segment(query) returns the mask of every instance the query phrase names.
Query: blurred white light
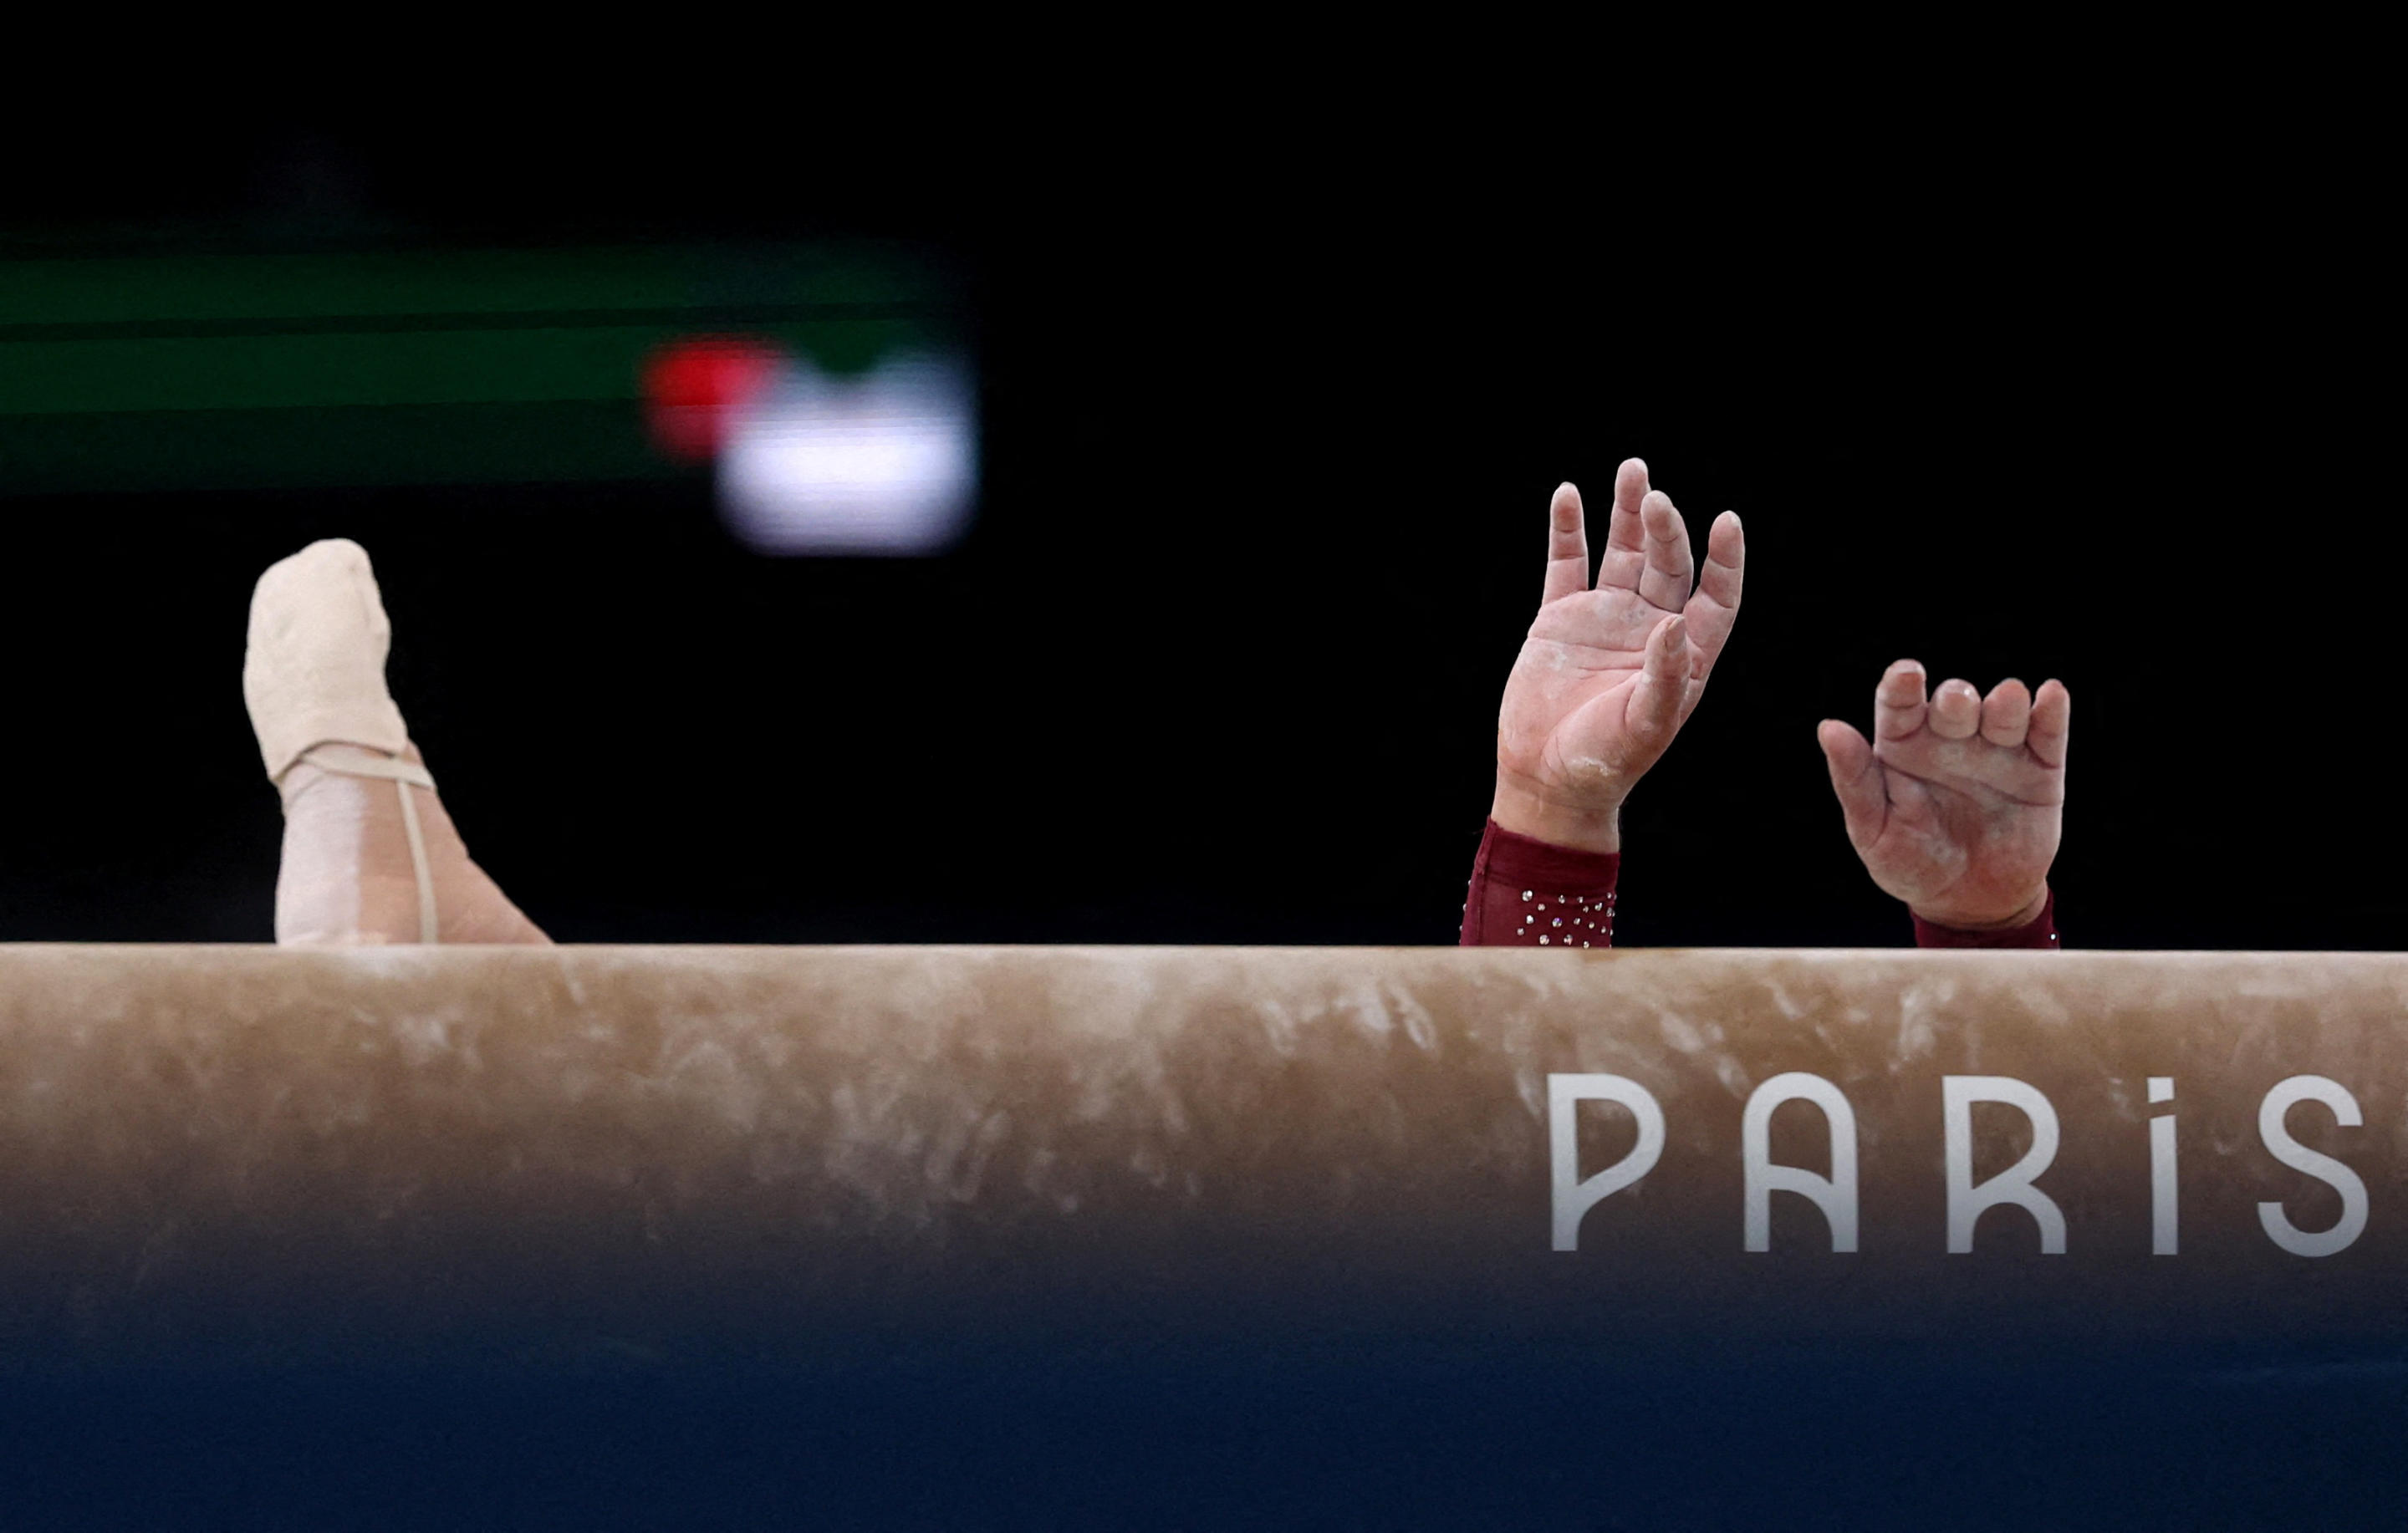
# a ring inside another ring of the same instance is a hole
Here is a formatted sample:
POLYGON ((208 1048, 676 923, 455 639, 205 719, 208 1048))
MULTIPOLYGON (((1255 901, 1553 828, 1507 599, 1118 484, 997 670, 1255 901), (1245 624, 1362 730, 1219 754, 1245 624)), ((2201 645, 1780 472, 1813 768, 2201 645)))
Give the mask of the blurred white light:
POLYGON ((736 417, 721 452, 718 483, 723 514, 739 537, 757 552, 778 554, 926 554, 940 552, 957 538, 967 524, 977 486, 975 405, 967 367, 946 359, 920 356, 893 359, 858 380, 831 377, 802 362, 789 365, 736 417))

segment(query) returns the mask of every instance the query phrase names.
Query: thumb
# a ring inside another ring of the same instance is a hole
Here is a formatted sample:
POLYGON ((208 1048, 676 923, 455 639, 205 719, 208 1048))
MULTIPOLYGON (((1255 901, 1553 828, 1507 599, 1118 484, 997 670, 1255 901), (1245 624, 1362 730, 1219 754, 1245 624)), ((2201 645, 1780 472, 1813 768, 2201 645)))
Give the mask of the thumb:
POLYGON ((1879 837, 1886 819, 1887 803, 1884 775, 1869 741, 1852 725, 1837 720, 1825 720, 1818 725, 1818 739, 1826 757, 1834 791, 1841 803, 1850 841, 1861 851, 1879 837))
POLYGON ((1693 667, 1684 618, 1676 613, 1662 620, 1651 632, 1643 654, 1641 673, 1626 708, 1625 724, 1633 738, 1652 753, 1667 746, 1681 722, 1693 667))

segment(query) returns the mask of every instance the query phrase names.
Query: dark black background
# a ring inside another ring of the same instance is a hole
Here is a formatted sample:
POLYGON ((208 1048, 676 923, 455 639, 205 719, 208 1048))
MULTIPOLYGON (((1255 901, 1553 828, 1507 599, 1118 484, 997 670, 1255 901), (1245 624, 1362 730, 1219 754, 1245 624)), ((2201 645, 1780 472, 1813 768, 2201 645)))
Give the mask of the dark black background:
MULTIPOLYGON (((985 501, 960 550, 934 562, 767 562, 730 543, 698 486, 3 500, 0 938, 266 940, 280 826, 238 692, 245 603, 260 568, 316 536, 354 536, 372 551, 397 630, 391 680, 476 855, 564 940, 1449 942, 1488 792, 1496 696, 1538 594, 1548 491, 1568 477, 1601 494, 1622 455, 1643 454, 1696 526, 1737 508, 1752 544, 1747 609, 1709 697, 1627 813, 1626 943, 1903 944, 1908 924, 1854 863, 1812 737, 1820 717, 1865 718, 1881 667, 1905 653, 1942 676, 2063 678, 2076 699, 2059 921, 2077 946, 2393 947, 2401 918, 2393 768, 2396 322, 2374 187, 2351 136, 2249 93, 2118 113, 2050 74, 1979 129, 1885 100, 1852 139, 1820 120, 1649 93, 1633 73, 1501 105, 1365 87, 1312 120, 1266 121, 1243 89, 1133 119, 1123 101, 1045 125, 798 96, 761 120, 580 114, 504 130, 424 110, 389 123, 180 121, 168 132, 54 131, 7 166, 7 236, 24 249, 258 249, 775 237, 903 238, 941 251, 966 281, 984 384, 985 501)), ((2050 1373, 1815 1356, 1721 1368, 1512 1355, 1466 1345, 1333 1365, 1284 1354, 1174 1367, 1037 1350, 998 1362, 898 1357, 845 1377, 72 1377, 10 1384, 11 1496, 47 1526, 770 1526, 820 1514, 837 1526, 2273 1526, 2308 1504, 2345 1516, 2397 1503, 2397 1353, 2235 1370, 2167 1355, 2050 1373)))
POLYGON ((765 561, 738 549, 695 485, 12 499, 0 580, 0 643, 12 657, 0 926, 10 938, 266 939, 279 831, 236 687, 250 581, 308 538, 346 534, 370 548, 397 627, 392 682, 474 852, 537 920, 563 940, 1449 942, 1486 801, 1495 699, 1537 594, 1548 491, 1570 477, 1600 503, 1619 457, 1643 454, 1698 529, 1726 506, 1745 516, 1752 555, 1744 617, 1703 707, 1627 810, 1626 944, 1897 944, 1907 925, 1854 863, 1812 737, 1826 714, 1864 720, 1880 668, 1901 654, 1977 682, 2061 676, 2076 699, 2059 919, 2074 944, 2180 947, 2390 947, 2401 915, 2388 736, 2395 533, 2370 212, 2318 156, 2200 144, 2189 155, 2070 141, 1652 162, 1635 153, 1540 158, 1430 131, 1169 141, 1118 162, 1039 137, 822 157, 779 138, 249 125, 29 166, 13 233, 88 250, 875 236, 935 248, 964 276, 984 380, 984 504, 968 540, 937 561, 765 561))

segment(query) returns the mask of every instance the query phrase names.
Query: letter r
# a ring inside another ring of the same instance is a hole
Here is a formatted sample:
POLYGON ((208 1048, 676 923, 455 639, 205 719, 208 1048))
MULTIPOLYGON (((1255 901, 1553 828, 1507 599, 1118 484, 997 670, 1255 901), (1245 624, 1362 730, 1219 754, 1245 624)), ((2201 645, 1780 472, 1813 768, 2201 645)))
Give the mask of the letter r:
POLYGON ((2028 1083, 2012 1078, 1985 1076, 1946 1076, 1942 1078, 1944 1158, 1947 1193, 1947 1252, 1965 1254, 1972 1250, 1974 1227, 1983 1211, 2004 1203, 2024 1208, 2038 1224, 2043 1254, 2062 1254, 2066 1248, 2066 1225, 2060 1208, 2033 1183, 2052 1162, 2059 1144, 2059 1122, 2046 1096, 2028 1083), (2022 1110, 2034 1126, 2032 1146, 2012 1168, 1977 1185, 1972 1182, 1971 1105, 1978 1101, 2000 1102, 2022 1110))

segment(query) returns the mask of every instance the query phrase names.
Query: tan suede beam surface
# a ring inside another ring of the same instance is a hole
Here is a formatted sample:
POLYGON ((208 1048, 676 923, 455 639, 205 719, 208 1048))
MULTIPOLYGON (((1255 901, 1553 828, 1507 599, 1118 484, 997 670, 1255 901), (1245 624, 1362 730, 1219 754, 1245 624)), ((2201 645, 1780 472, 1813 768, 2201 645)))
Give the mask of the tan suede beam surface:
POLYGON ((2408 957, 1854 952, 857 948, 387 949, 341 953, 211 947, 0 947, 0 1343, 17 1354, 343 1353, 430 1345, 802 1351, 875 1337, 1004 1334, 1647 1339, 1891 1336, 2006 1348, 2093 1337, 2408 1337, 2408 957))

